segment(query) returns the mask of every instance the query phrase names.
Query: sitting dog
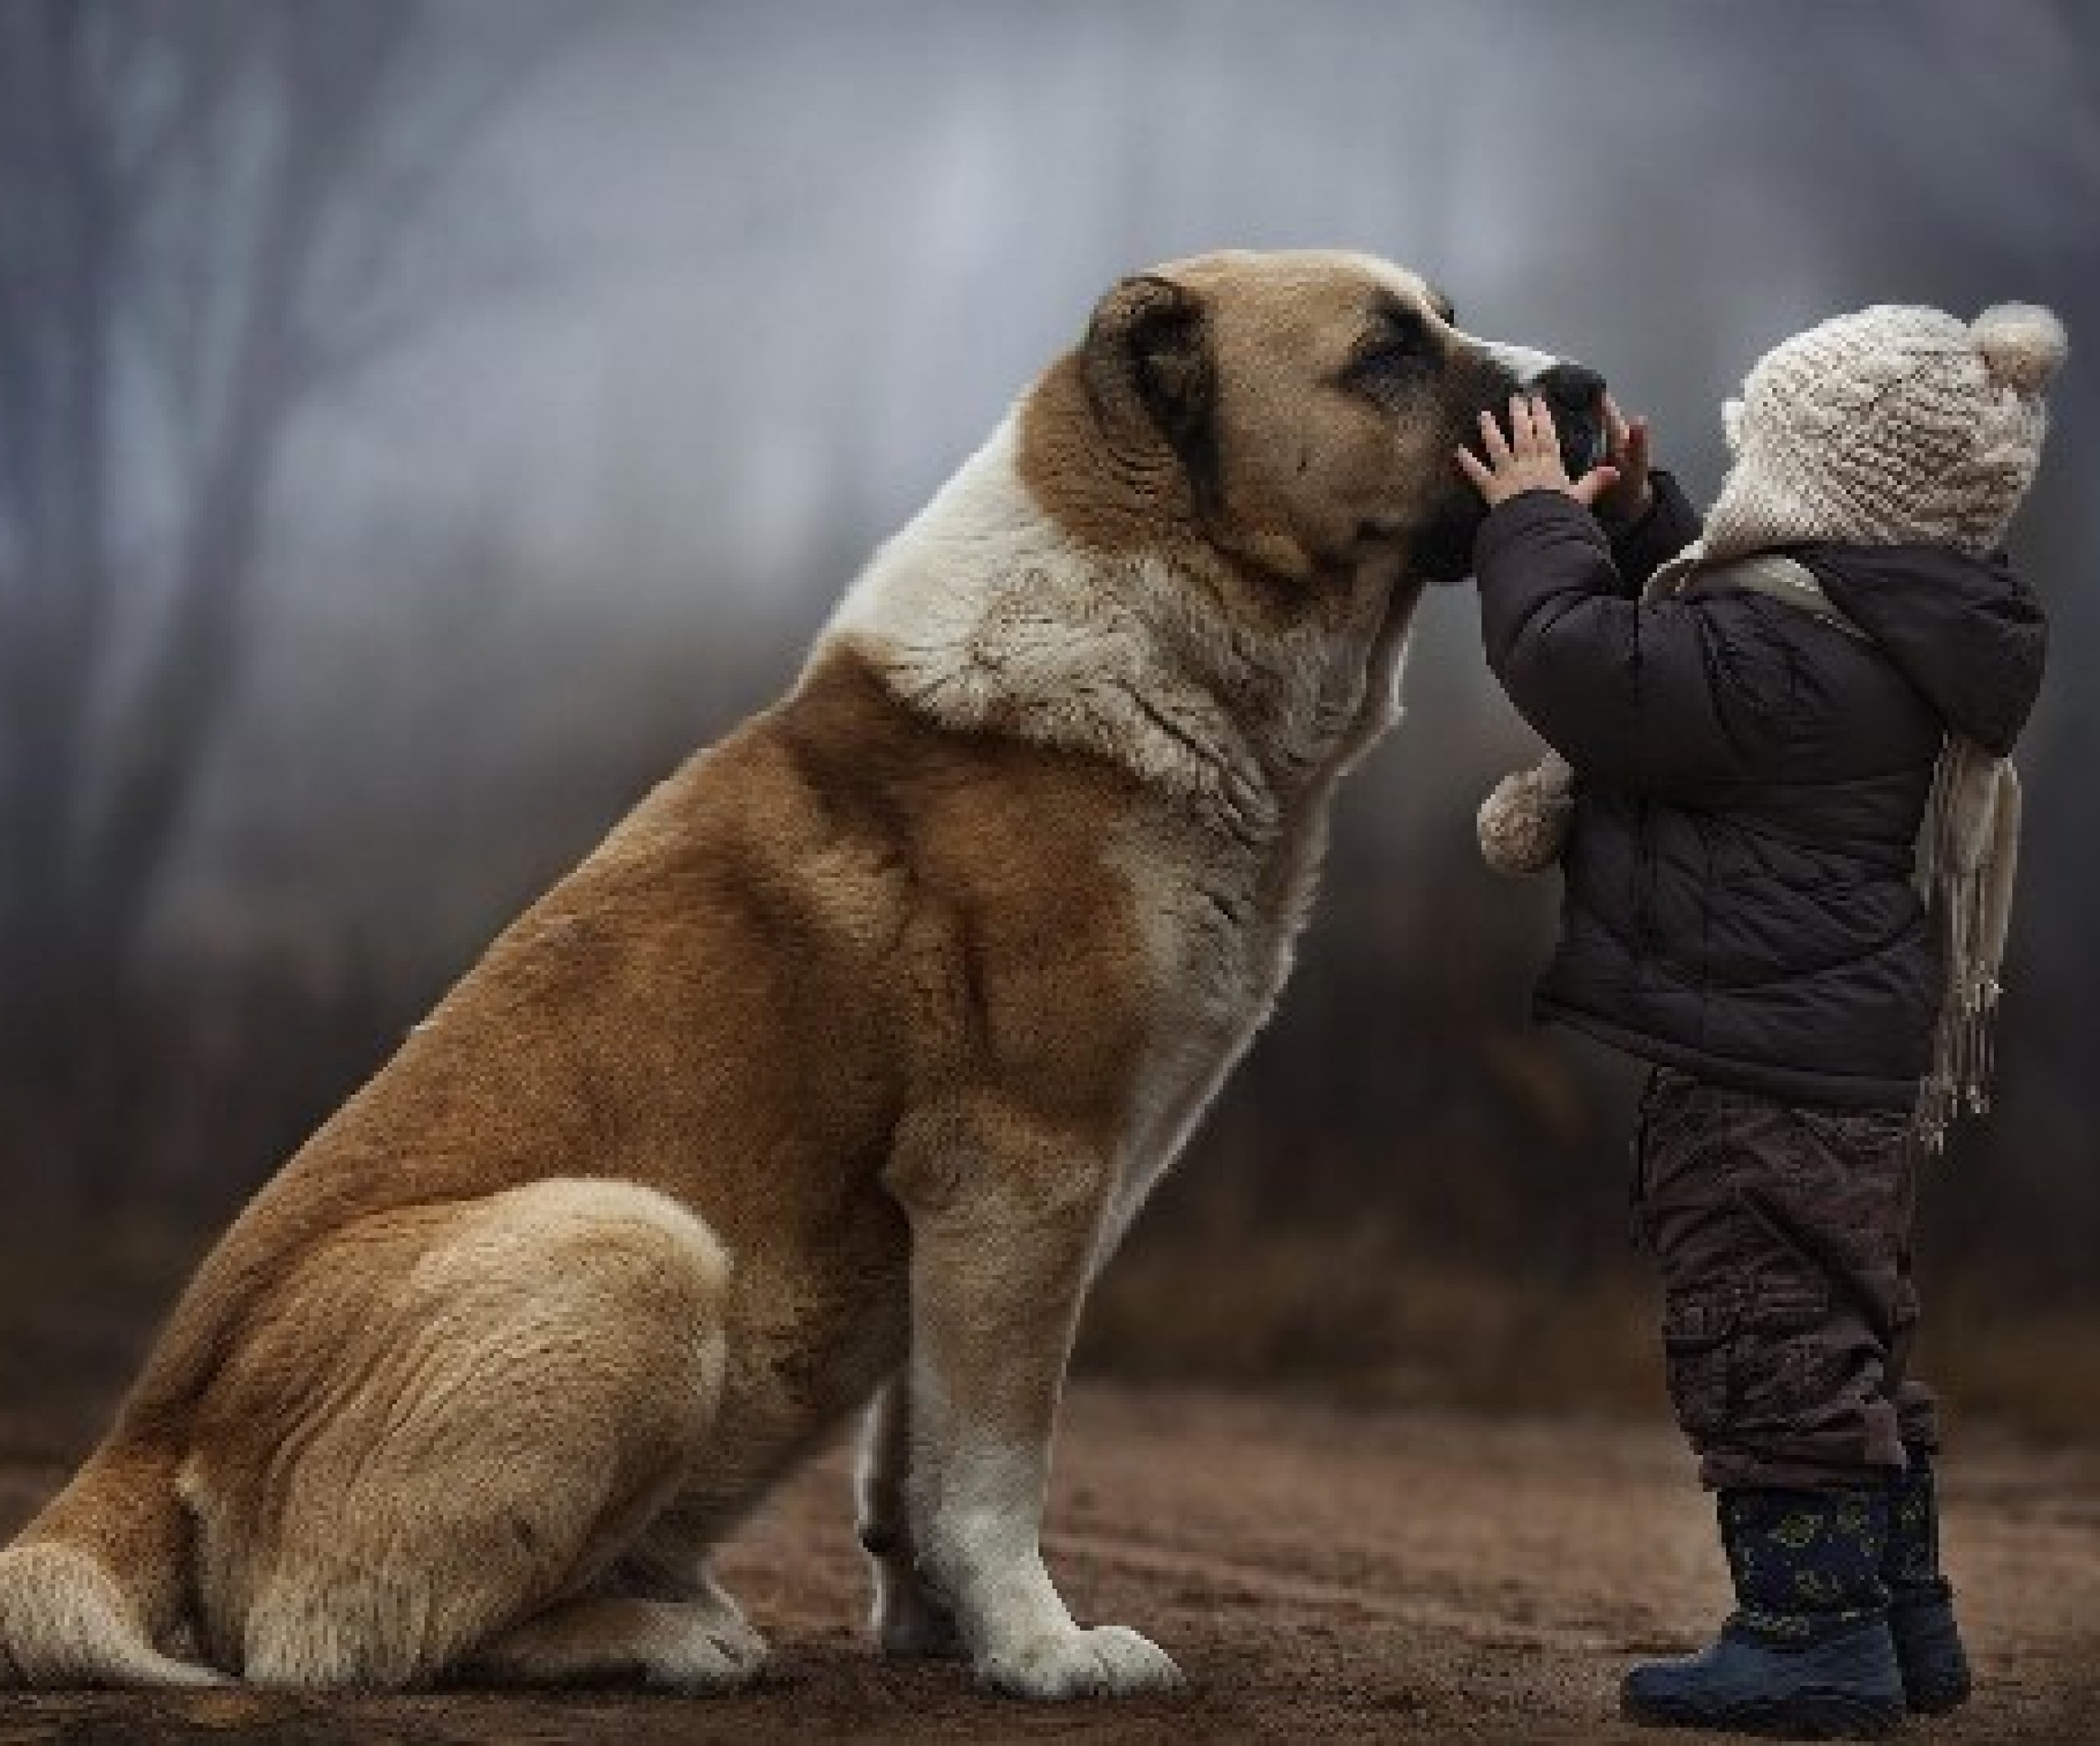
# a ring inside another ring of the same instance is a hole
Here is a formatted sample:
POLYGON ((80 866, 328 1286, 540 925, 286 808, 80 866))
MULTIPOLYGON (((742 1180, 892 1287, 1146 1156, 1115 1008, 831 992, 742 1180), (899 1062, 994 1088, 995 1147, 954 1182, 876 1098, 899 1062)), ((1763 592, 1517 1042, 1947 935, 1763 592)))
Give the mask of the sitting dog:
POLYGON ((500 939, 385 1065, 262 1190, 197 1272, 102 1446, 0 1559, 0 1683, 370 1687, 621 1679, 696 1691, 748 1679, 765 1646, 706 1573, 706 1555, 846 1413, 867 1406, 859 1512, 886 1652, 961 1656, 990 1687, 1042 1698, 1157 1690, 1180 1677, 1168 1656, 1133 1630, 1075 1624, 1039 1553, 1048 1445, 1075 1322, 1088 1284, 1275 1002, 1310 901, 1335 782, 1395 718, 1395 678, 1420 584, 1465 573, 1480 509, 1450 456, 1522 384, 1548 395, 1572 442, 1594 442, 1601 384, 1586 370, 1469 337, 1421 278, 1374 258, 1312 253, 1212 255, 1123 281, 976 454, 853 585, 786 698, 682 767, 500 939))

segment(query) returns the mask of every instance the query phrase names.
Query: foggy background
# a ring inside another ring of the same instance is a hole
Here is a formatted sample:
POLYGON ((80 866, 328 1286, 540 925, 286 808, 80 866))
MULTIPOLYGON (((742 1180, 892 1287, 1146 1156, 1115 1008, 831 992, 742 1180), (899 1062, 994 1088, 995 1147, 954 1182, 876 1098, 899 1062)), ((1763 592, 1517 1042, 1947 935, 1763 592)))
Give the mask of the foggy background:
MULTIPOLYGON (((858 564, 951 472, 1120 273, 1209 248, 1342 244, 1425 270, 1472 329, 1583 358, 1655 421, 1662 456, 1704 501, 1722 470, 1717 405, 1762 349, 1820 316, 1874 300, 2051 303, 2072 332, 2048 455, 2014 548, 2054 617, 2051 680, 2021 754, 2030 800, 1993 1116, 1929 1172, 1924 1264, 1930 1359, 1971 1409, 2067 1431, 2100 1425, 2087 1330, 2100 1305, 2099 698, 2081 676, 2100 649, 2094 348, 2100 333, 2100 12, 2064 0, 1555 4, 1217 0, 538 4, 528 0, 0 0, 0 1389, 118 1376, 201 1243, 522 907, 683 756, 779 692, 858 564)), ((1497 881, 1474 850, 1476 802, 1532 745, 1483 668, 1470 589, 1430 596, 1409 663, 1407 721, 1343 792, 1325 893, 1282 1010, 1113 1270, 1085 1336, 1089 1364, 1390 1394, 1577 1405, 1660 1401, 1644 1266, 1624 1241, 1631 1065, 1525 1018, 1558 885, 1497 881)))

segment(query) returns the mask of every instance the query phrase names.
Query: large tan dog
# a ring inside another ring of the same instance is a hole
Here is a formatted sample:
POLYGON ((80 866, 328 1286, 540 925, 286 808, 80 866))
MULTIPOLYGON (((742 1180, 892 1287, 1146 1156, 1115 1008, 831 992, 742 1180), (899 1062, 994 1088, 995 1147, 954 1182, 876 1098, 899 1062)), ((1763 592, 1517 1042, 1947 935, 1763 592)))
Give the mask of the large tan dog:
MULTIPOLYGON (((104 1444, 0 1560, 0 1682, 400 1687, 461 1677, 526 1682, 617 1678, 700 1690, 748 1678, 765 1646, 705 1571, 706 1553, 842 1416, 870 1401, 859 1504, 884 1650, 962 1656, 991 1687, 1041 1698, 1160 1688, 1180 1677, 1167 1655, 1131 1630, 1075 1624, 1038 1551, 1048 1447, 1071 1336, 1086 1286, 1278 994, 1309 900, 1335 779, 1394 719, 1395 674, 1421 578, 1462 573, 1476 511, 1450 460, 1478 415, 1551 361, 1471 340, 1419 278, 1364 257, 1313 254, 1209 256, 1121 283, 986 444, 859 579, 787 698, 686 765, 500 939, 386 1066, 262 1190, 198 1272, 104 1444)), ((1542 378, 1572 425, 1595 419, 1596 379, 1566 366, 1542 378)))

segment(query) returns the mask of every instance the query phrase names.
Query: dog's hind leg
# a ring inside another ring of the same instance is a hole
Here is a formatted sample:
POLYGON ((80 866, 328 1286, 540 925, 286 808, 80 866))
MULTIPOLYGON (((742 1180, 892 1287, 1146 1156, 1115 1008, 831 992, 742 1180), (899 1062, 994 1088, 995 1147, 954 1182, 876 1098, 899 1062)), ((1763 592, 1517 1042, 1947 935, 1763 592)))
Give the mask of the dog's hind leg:
POLYGON ((512 1667, 532 1655, 589 1677, 611 1666, 694 1677, 704 1658, 675 1619, 592 1600, 599 1580, 678 1488, 711 1426, 725 1364, 721 1313, 729 1263, 705 1225, 661 1195, 619 1182, 554 1179, 469 1202, 382 1216, 348 1228, 309 1259, 228 1366, 211 1406, 222 1452, 206 1437, 188 1489, 201 1528, 205 1610, 213 1633, 251 1682, 275 1686, 403 1687, 453 1677, 492 1645, 513 1638, 512 1667), (273 1431, 268 1449, 235 1459, 232 1427, 257 1422, 273 1431), (273 1399, 288 1373, 301 1376, 297 1400, 273 1399))
POLYGON ((720 1523, 703 1511, 697 1516, 675 1500, 652 1519, 589 1593, 563 1600, 497 1636, 479 1651, 464 1671, 466 1679, 518 1685, 635 1683, 693 1693, 731 1689, 753 1678, 767 1659, 767 1644, 708 1570, 705 1551, 720 1523))
POLYGON ((466 1677, 515 1684, 637 1683, 690 1692, 729 1689, 755 1677, 766 1661, 767 1646, 726 1595, 712 1590, 701 1598, 687 1601, 600 1595, 561 1603, 502 1634, 472 1658, 466 1677))

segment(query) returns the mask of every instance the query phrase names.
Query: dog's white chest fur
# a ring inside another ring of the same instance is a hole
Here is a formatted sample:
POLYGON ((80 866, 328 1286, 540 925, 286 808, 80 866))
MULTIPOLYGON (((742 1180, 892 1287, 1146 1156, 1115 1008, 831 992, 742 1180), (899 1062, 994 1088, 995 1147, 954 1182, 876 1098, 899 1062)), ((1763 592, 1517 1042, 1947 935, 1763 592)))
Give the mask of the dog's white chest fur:
POLYGON ((1144 1054, 1138 1071, 1130 1150, 1097 1248, 1097 1265, 1104 1263, 1267 1017, 1287 977, 1298 918, 1264 901, 1262 870, 1255 855, 1221 854, 1216 841, 1165 808, 1154 808, 1135 819, 1119 855, 1129 879, 1150 973, 1144 1054))
POLYGON ((1106 558, 1075 543, 1032 498, 1015 468, 1016 427, 1011 416, 914 521, 884 547, 841 605, 818 649, 840 637, 872 661, 900 698, 948 726, 967 731, 991 726, 1109 758, 1138 776, 1146 798, 1104 852, 1128 881, 1149 971, 1137 1085, 1119 1191, 1104 1224, 1097 1259, 1105 1258, 1273 1006, 1287 973, 1324 841, 1328 799, 1342 771, 1397 717, 1396 680, 1413 595, 1389 576, 1360 578, 1348 609, 1316 625, 1260 639, 1224 620, 1216 598, 1155 558, 1106 558))

